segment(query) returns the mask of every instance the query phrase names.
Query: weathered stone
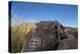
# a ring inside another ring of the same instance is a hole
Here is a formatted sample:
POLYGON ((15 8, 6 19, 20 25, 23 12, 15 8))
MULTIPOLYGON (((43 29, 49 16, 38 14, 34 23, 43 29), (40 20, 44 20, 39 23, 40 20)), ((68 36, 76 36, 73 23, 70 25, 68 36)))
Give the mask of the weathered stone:
POLYGON ((73 49, 78 48, 78 40, 77 33, 78 33, 76 29, 73 28, 73 29, 66 27, 66 28, 63 26, 57 21, 41 21, 40 23, 36 23, 35 25, 31 30, 26 36, 23 46, 21 51, 24 52, 39 51, 53 50, 62 49, 73 49))
POLYGON ((77 49, 78 47, 77 48, 78 44, 77 40, 72 40, 64 39, 60 41, 57 49, 59 50, 70 49, 77 49))

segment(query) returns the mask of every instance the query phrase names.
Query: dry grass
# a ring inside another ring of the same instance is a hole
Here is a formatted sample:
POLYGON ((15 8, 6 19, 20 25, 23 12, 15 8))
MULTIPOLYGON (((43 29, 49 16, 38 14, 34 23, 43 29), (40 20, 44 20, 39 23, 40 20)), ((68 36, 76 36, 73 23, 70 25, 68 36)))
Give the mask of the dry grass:
POLYGON ((33 24, 21 24, 16 26, 15 26, 11 28, 11 37, 12 43, 11 41, 12 47, 12 52, 20 52, 22 48, 23 42, 25 37, 30 30, 32 28, 33 24))

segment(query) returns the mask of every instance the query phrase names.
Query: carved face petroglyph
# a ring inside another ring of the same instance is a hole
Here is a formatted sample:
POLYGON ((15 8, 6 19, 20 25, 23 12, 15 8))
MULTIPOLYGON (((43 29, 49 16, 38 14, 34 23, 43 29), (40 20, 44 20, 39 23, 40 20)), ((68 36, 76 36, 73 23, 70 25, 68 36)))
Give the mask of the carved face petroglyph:
POLYGON ((40 46, 41 46, 41 38, 39 37, 34 37, 33 39, 32 37, 29 43, 29 47, 32 48, 36 48, 40 46))

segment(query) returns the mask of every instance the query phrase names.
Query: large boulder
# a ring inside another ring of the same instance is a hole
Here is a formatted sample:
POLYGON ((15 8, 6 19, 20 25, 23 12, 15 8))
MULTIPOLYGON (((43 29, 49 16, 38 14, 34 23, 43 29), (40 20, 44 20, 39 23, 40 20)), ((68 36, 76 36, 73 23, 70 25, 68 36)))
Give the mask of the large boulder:
POLYGON ((70 29, 66 27, 66 28, 63 26, 57 21, 42 21, 40 22, 35 24, 35 26, 33 26, 33 27, 30 31, 26 36, 23 46, 21 52, 25 52, 38 51, 44 51, 51 50, 64 49, 68 49, 66 48, 71 49, 72 49, 75 48, 73 49, 77 48, 78 45, 77 44, 78 41, 76 40, 78 39, 77 36, 77 32, 76 31, 78 30, 74 29, 72 29, 68 30, 70 29))

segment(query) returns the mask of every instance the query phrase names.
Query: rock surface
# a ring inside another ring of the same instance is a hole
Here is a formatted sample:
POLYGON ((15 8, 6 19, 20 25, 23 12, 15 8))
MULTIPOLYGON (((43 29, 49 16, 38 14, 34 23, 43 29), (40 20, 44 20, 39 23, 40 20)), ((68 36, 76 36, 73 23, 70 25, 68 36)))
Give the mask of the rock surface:
POLYGON ((62 26, 58 21, 41 21, 40 23, 36 23, 35 25, 26 36, 23 46, 21 52, 26 52, 37 51, 41 51, 56 50, 71 49, 77 49, 78 47, 78 32, 76 28, 66 27, 62 26))

